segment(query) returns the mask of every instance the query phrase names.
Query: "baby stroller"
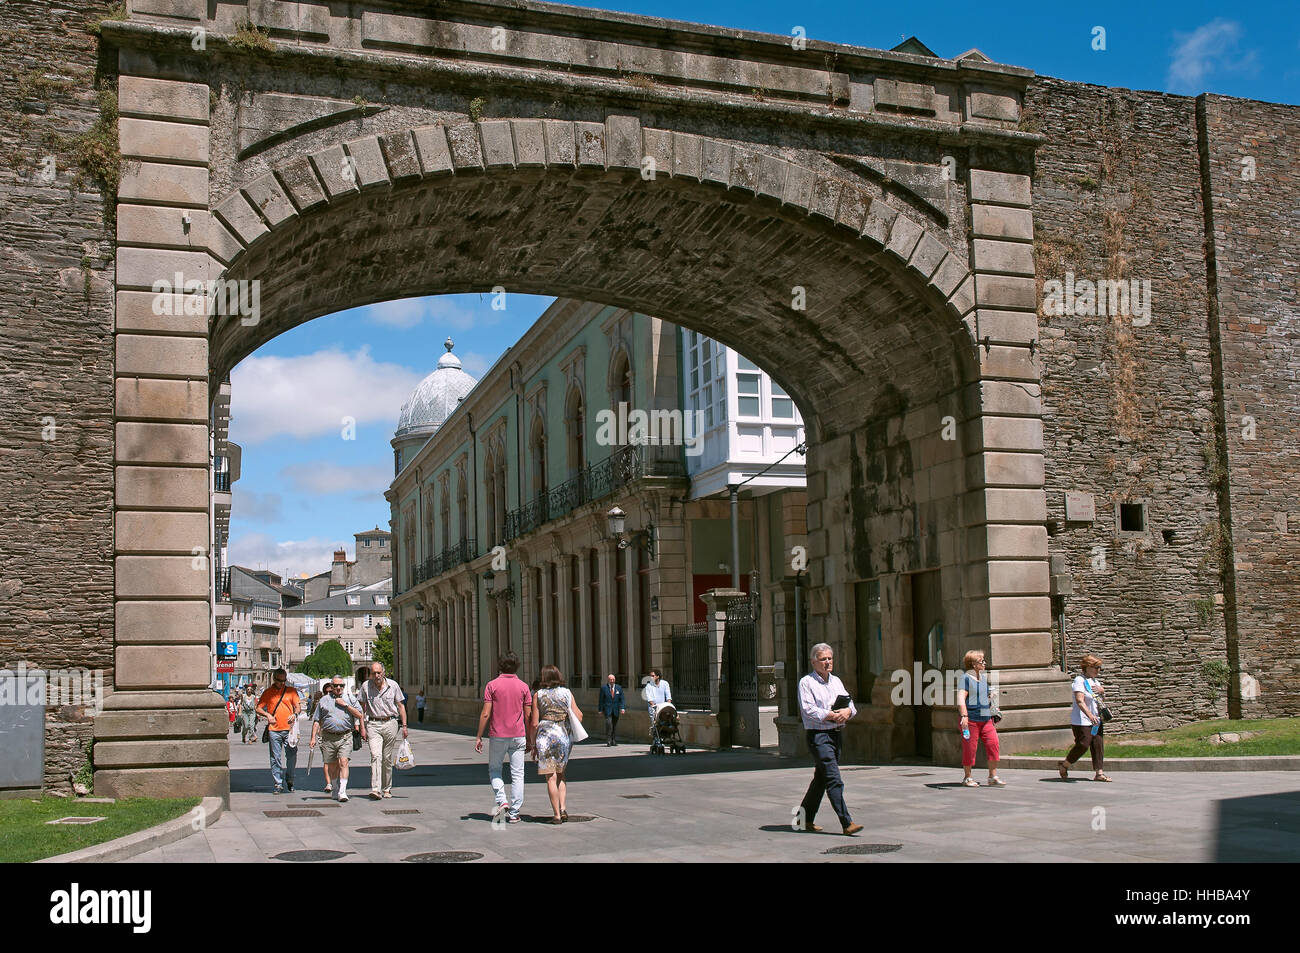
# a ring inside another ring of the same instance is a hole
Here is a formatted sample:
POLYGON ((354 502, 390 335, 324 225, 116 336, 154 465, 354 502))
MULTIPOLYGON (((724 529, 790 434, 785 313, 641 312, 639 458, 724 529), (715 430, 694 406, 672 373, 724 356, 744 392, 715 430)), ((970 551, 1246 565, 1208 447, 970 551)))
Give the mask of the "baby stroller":
POLYGON ((680 734, 678 716, 674 705, 670 702, 664 702, 655 709, 650 721, 651 744, 649 754, 663 754, 667 753, 686 754, 686 747, 680 734))

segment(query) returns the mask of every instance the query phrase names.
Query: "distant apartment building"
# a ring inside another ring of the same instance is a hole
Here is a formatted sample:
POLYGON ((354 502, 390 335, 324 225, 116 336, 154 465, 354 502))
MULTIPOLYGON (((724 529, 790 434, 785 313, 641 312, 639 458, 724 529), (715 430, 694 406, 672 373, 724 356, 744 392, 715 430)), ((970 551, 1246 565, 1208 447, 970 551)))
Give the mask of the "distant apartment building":
POLYGON ((367 585, 350 586, 324 598, 307 602, 284 610, 281 614, 284 636, 286 666, 295 667, 327 640, 337 640, 357 668, 372 661, 378 628, 390 626, 391 579, 386 578, 367 585))
POLYGON ((334 552, 331 568, 327 571, 298 580, 303 585, 305 601, 316 601, 350 587, 371 585, 392 576, 392 556, 391 533, 376 527, 372 530, 354 534, 356 559, 349 562, 345 549, 341 547, 334 552))

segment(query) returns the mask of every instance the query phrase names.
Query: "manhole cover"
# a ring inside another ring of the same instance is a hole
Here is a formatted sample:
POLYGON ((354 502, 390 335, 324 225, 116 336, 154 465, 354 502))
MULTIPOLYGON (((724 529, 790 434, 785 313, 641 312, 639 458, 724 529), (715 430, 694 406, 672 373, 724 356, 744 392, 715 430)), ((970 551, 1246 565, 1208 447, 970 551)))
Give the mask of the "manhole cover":
POLYGON ((403 858, 403 862, 420 863, 458 863, 474 861, 483 858, 481 853, 470 851, 439 851, 414 854, 403 858))
POLYGON ((412 832, 417 829, 410 826, 393 825, 395 826, 375 826, 359 828, 355 832, 366 834, 396 834, 412 832))
POLYGON ((319 817, 323 816, 319 810, 300 808, 299 809, 267 810, 263 812, 266 817, 319 817))
POLYGON ((103 816, 69 816, 45 822, 46 824, 61 825, 65 824, 70 825, 86 825, 96 823, 108 819, 103 816))
POLYGON ((383 810, 382 813, 386 815, 407 815, 418 814, 420 813, 419 809, 393 809, 389 810, 383 810))
POLYGON ((291 862, 319 862, 335 860, 347 855, 349 851, 317 849, 302 849, 283 852, 273 856, 273 859, 291 862))
POLYGON ((621 795, 622 798, 629 799, 649 799, 658 797, 658 795, 652 794, 631 794, 627 795, 621 795))
POLYGON ((918 772, 914 773, 905 773, 900 776, 911 777, 933 776, 933 774, 928 772, 918 772))
POLYGON ((901 850, 902 844, 857 844, 838 847, 822 851, 823 854, 847 855, 882 854, 901 850))

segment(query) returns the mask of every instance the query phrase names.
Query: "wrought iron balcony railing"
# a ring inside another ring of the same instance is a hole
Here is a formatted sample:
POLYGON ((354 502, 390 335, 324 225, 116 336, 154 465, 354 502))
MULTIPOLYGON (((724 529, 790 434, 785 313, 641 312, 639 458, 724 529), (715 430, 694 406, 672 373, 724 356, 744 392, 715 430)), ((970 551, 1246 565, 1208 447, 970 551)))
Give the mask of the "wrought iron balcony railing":
POLYGON ((229 471, 223 471, 214 473, 214 490, 218 492, 230 492, 231 488, 231 475, 229 471))
POLYGON ((619 449, 604 460, 585 468, 571 479, 506 515, 505 526, 505 539, 509 541, 534 531, 547 522, 567 515, 585 504, 609 496, 640 478, 649 477, 685 478, 686 474, 679 446, 631 445, 619 449))
POLYGON ((476 558, 478 554, 476 540, 472 538, 465 538, 455 545, 413 567, 412 586, 441 575, 476 558))

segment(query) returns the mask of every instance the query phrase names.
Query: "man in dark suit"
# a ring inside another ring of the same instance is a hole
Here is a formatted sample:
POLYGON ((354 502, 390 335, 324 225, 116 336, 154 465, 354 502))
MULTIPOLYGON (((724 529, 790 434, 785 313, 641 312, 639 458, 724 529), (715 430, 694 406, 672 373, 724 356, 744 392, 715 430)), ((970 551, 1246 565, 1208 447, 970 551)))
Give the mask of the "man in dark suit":
POLYGON ((617 746, 616 735, 616 728, 620 716, 625 713, 625 700, 623 688, 617 684, 614 674, 609 674, 605 685, 601 687, 598 708, 605 717, 607 732, 607 746, 617 746))

